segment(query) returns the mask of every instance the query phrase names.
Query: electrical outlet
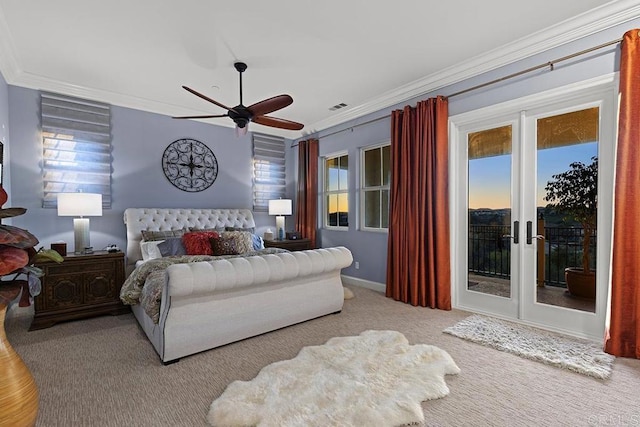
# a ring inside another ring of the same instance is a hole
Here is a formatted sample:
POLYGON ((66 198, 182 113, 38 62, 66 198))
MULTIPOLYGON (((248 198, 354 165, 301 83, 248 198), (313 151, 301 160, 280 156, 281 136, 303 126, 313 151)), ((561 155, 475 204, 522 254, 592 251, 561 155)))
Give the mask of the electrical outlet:
POLYGON ((358 261, 356 261, 354 267, 355 265, 355 269, 359 269, 360 266, 358 261))

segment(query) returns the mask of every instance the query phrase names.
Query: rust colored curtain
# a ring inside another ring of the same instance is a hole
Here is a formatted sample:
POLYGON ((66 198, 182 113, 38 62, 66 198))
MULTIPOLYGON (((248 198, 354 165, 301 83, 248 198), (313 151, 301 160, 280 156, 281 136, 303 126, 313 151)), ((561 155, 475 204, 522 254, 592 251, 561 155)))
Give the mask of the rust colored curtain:
POLYGON ((638 218, 640 214, 640 131, 640 29, 635 29, 625 33, 621 45, 620 80, 620 105, 618 131, 615 188, 611 298, 611 318, 605 350, 613 355, 625 357, 640 358, 640 222, 638 218))
POLYGON ((448 102, 443 96, 420 102, 413 108, 409 106, 392 112, 391 123, 391 164, 390 215, 388 247, 386 295, 396 300, 419 306, 451 310, 448 190, 448 102))
POLYGON ((319 146, 317 138, 304 141, 298 142, 298 183, 296 205, 296 230, 300 232, 303 238, 309 238, 311 241, 311 248, 316 248, 317 213, 318 193, 318 166, 319 146))

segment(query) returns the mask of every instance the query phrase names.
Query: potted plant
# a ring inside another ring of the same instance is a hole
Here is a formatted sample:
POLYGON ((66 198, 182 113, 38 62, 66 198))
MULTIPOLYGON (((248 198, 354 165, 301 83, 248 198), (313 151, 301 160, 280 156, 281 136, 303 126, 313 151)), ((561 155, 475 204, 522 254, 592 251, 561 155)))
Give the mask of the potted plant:
MULTIPOLYGON (((22 291, 21 306, 30 304, 29 296, 39 294, 41 270, 31 264, 42 259, 50 259, 60 262, 64 259, 53 250, 41 250, 37 251, 33 248, 38 244, 38 239, 26 230, 8 225, 0 224, 0 286, 0 376, 2 383, 0 390, 0 425, 35 425, 38 407, 38 394, 35 382, 29 370, 22 360, 9 344, 5 335, 4 320, 7 307, 22 291)), ((27 211, 23 208, 1 208, 7 200, 7 192, 0 186, 0 219, 22 215, 27 211)))
POLYGON ((552 176, 552 180, 548 182, 545 188, 546 192, 544 200, 550 202, 547 206, 558 213, 563 215, 566 220, 574 221, 580 224, 583 230, 582 247, 582 267, 566 267, 565 272, 565 279, 569 292, 574 295, 589 298, 595 298, 595 271, 591 269, 591 258, 590 249, 591 239, 597 229, 597 192, 598 158, 594 156, 591 163, 587 165, 581 162, 574 162, 570 164, 570 170, 552 176))

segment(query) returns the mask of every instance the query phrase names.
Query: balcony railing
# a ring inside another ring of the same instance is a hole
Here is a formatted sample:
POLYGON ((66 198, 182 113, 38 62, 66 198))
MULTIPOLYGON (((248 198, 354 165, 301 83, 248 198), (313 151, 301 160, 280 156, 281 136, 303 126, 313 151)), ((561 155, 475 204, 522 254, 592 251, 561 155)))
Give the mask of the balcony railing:
MULTIPOLYGON (((582 258, 584 230, 580 227, 544 227, 539 224, 538 230, 544 229, 545 240, 538 240, 538 263, 542 262, 544 266, 544 272, 538 267, 538 284, 565 287, 564 273, 565 267, 582 266, 582 258)), ((511 234, 511 227, 507 225, 469 225, 468 245, 469 249, 469 272, 489 277, 510 278, 511 240, 502 236, 511 234)), ((590 247, 592 268, 595 268, 596 254, 596 233, 592 237, 590 247)), ((521 237, 520 244, 526 244, 525 239, 521 237)))

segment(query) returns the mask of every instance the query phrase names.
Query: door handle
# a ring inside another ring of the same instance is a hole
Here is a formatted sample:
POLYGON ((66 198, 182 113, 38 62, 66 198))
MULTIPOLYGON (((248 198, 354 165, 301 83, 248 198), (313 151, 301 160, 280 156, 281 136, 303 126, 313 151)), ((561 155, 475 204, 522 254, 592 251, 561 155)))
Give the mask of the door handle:
POLYGON ((511 235, 505 234, 501 236, 504 238, 512 238, 514 244, 518 244, 519 242, 519 221, 514 221, 513 231, 513 235, 511 235))
POLYGON ((526 240, 527 238, 527 244, 532 244, 533 239, 540 240, 544 240, 546 236, 540 234, 533 236, 532 233, 532 221, 527 221, 527 235, 526 240))

